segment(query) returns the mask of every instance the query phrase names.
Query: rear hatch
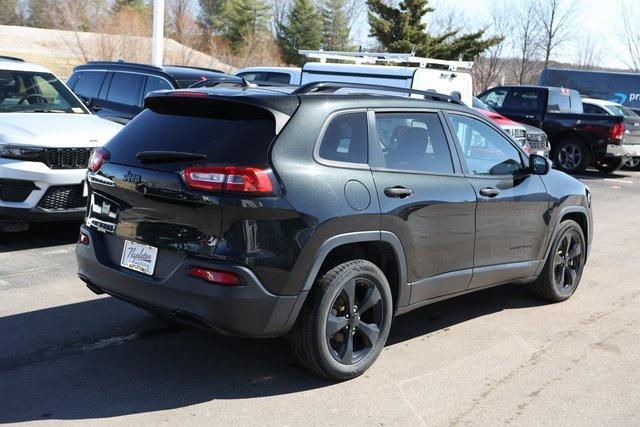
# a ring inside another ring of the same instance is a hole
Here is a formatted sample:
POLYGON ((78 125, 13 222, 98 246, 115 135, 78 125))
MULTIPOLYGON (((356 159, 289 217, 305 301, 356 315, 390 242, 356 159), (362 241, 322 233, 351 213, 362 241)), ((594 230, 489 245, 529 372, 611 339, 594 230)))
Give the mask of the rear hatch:
MULTIPOLYGON (((185 98, 166 96, 143 111, 104 147, 108 152, 108 159, 97 172, 89 175, 91 194, 87 223, 106 233, 107 250, 114 264, 119 264, 118 257, 122 250, 123 240, 129 240, 160 248, 159 260, 175 258, 162 253, 165 249, 207 257, 213 257, 221 232, 224 190, 204 189, 188 185, 183 174, 191 168, 216 168, 226 170, 230 167, 250 166, 258 170, 269 171, 269 149, 275 137, 274 116, 266 109, 230 100, 185 98)), ((269 179, 276 180, 270 172, 269 179)), ((159 266, 163 270, 171 266, 159 266)), ((278 191, 274 182, 273 191, 278 191)))

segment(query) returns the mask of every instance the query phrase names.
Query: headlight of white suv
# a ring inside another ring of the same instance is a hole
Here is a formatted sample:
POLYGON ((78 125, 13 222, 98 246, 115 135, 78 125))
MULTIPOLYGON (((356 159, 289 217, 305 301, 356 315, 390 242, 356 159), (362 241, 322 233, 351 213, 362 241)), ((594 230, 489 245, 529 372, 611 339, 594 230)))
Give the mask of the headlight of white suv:
POLYGON ((41 147, 35 147, 15 145, 5 144, 0 144, 0 157, 4 158, 17 159, 31 160, 39 157, 44 149, 41 147))

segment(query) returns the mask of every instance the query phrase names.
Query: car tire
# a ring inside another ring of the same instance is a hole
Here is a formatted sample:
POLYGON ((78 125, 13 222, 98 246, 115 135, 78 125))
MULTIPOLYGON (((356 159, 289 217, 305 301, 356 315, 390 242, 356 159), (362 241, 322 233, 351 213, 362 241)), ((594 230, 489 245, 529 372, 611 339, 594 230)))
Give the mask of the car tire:
POLYGON ((553 243, 541 275, 531 285, 531 290, 537 297, 554 302, 560 302, 569 299, 578 287, 586 260, 586 241, 581 227, 574 220, 565 220, 560 223, 557 235, 553 243))
POLYGON ((640 171, 640 157, 633 157, 628 159, 624 166, 627 169, 636 171, 640 171))
POLYGON ((589 165, 591 161, 591 154, 586 145, 581 140, 572 138, 572 139, 563 140, 554 148, 553 161, 554 167, 566 173, 574 174, 583 172, 589 165))
POLYGON ((606 159, 605 162, 600 162, 594 166, 601 172, 604 173, 611 173, 616 171, 622 168, 626 162, 623 158, 613 158, 611 159, 606 159))
POLYGON ((346 380, 354 378, 362 374, 373 364, 380 354, 387 340, 392 319, 393 303, 389 284, 383 272, 374 264, 368 261, 359 259, 340 264, 323 275, 314 285, 296 322, 289 337, 292 349, 302 365, 316 373, 333 380, 346 380))

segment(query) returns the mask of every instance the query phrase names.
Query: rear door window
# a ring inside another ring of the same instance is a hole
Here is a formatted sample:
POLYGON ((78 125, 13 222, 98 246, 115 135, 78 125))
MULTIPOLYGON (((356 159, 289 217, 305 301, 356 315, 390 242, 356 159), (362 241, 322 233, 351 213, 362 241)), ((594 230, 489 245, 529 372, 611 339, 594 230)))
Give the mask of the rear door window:
POLYGON ((319 150, 319 156, 326 160, 350 163, 366 164, 368 157, 367 153, 368 137, 367 120, 366 113, 362 112, 349 113, 341 114, 333 118, 326 129, 319 150))
POLYGON ((534 111, 538 112, 543 110, 543 93, 540 89, 524 88, 511 88, 508 95, 505 100, 504 108, 516 111, 534 111))
POLYGON ((113 75, 107 96, 107 101, 133 106, 137 104, 140 91, 144 78, 143 75, 128 73, 115 72, 113 75))
POLYGON ((104 80, 106 73, 97 71, 84 71, 82 72, 76 72, 72 78, 74 80, 72 88, 76 94, 85 98, 89 99, 98 97, 99 92, 104 80))
MULTIPOLYGON (((232 102, 207 100, 198 102, 190 99, 175 98, 159 101, 139 114, 110 141, 107 147, 111 153, 110 160, 115 163, 128 164, 137 164, 136 153, 143 151, 176 151, 205 154, 207 158, 199 162, 207 164, 240 165, 267 165, 269 161, 269 147, 275 136, 275 127, 273 116, 268 112, 262 109, 232 102)), ((153 164, 154 168, 176 170, 176 164, 153 164)))

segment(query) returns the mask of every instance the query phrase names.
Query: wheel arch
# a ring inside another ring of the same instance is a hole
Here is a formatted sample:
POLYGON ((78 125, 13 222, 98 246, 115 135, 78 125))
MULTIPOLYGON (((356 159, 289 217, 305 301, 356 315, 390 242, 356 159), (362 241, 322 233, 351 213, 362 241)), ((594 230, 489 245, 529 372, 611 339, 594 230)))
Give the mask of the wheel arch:
POLYGON ((407 283, 407 266, 403 247, 400 240, 396 234, 386 231, 359 231, 340 234, 325 240, 316 252, 313 264, 309 269, 301 289, 297 303, 289 317, 288 329, 294 324, 308 294, 319 275, 342 262, 355 259, 366 259, 377 265, 384 273, 390 285, 394 302, 394 308, 409 304, 410 296, 410 288, 407 283))
POLYGON ((570 219, 576 222, 582 229, 585 239, 586 252, 585 256, 588 256, 590 248, 590 240, 592 237, 592 226, 590 216, 588 210, 582 206, 568 206, 561 210, 554 225, 552 234, 547 244, 547 246, 543 260, 537 270, 535 275, 538 276, 541 272, 548 258, 551 249, 555 241, 560 228, 560 224, 565 220, 570 219))

